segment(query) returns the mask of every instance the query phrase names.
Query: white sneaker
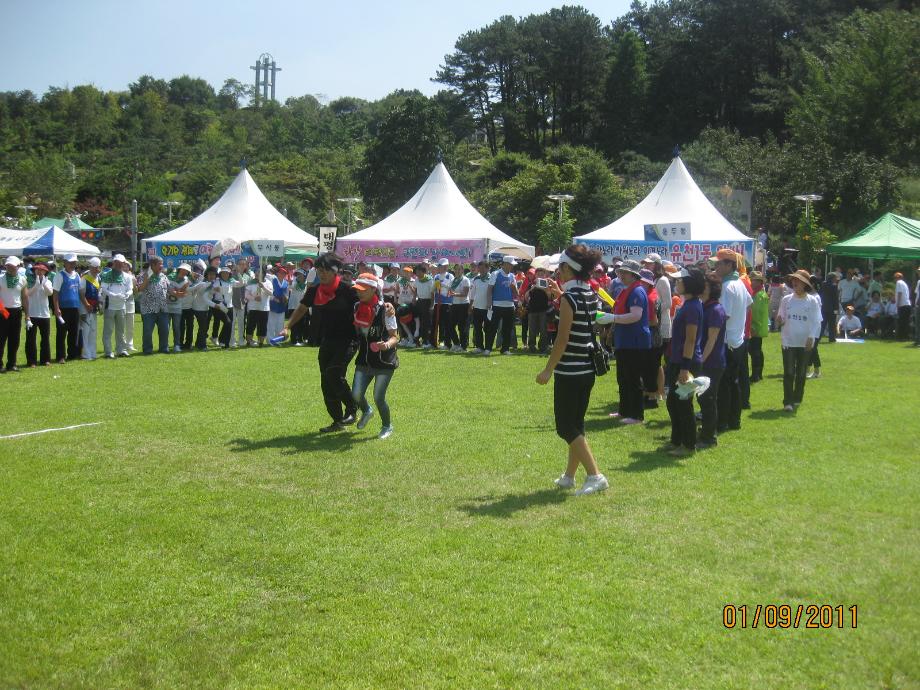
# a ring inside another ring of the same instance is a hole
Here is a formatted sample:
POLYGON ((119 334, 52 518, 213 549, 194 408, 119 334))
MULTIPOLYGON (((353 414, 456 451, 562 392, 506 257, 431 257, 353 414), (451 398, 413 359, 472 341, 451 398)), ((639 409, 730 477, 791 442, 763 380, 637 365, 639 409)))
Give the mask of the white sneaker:
POLYGON ((513 355, 513 352, 510 350, 506 351, 501 354, 507 356, 513 355))
POLYGON ((391 424, 382 428, 378 436, 378 439, 385 439, 389 437, 393 434, 394 430, 391 424))
POLYGON ((448 350, 448 346, 443 344, 440 344, 437 349, 442 350, 448 350))
POLYGON ((481 353, 485 356, 490 356, 491 354, 491 350, 485 350, 481 353))
POLYGON ((575 492, 575 495, 587 495, 600 492, 605 490, 610 487, 607 478, 602 474, 596 474, 598 475, 588 476, 580 489, 575 492))
POLYGON ((413 349, 416 347, 415 343, 411 341, 407 341, 405 346, 403 346, 407 349, 413 349))
POLYGON ((793 412, 794 410, 793 406, 791 404, 787 404, 783 408, 785 412, 793 412))
POLYGON ((432 347, 433 346, 429 343, 426 343, 422 345, 422 349, 431 349, 432 347))
POLYGON ((174 346, 174 352, 177 353, 181 353, 182 351, 181 347, 179 346, 174 346))
POLYGON ((558 488, 566 490, 574 488, 576 484, 574 478, 570 477, 566 474, 562 474, 561 476, 554 481, 554 483, 558 488))
POLYGON ((479 348, 475 348, 471 350, 472 355, 473 354, 481 354, 485 351, 483 349, 479 348))

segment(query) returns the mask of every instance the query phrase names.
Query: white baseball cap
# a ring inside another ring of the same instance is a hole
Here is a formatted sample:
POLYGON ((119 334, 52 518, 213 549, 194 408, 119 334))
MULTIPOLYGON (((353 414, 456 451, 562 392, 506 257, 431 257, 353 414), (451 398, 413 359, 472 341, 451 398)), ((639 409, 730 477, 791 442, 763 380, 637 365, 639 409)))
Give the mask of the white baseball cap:
POLYGON ((514 256, 506 255, 502 258, 502 263, 507 263, 513 266, 517 265, 518 263, 514 256))
POLYGON ((14 256, 8 256, 5 262, 5 265, 10 265, 16 267, 21 266, 22 262, 18 257, 14 256))
POLYGON ((77 255, 72 253, 68 254, 63 257, 64 262, 77 262, 77 255))
POLYGON ((642 261, 642 263, 661 263, 662 261, 661 256, 656 253, 649 253, 642 261))
POLYGON ((117 254, 112 257, 112 261, 126 262, 126 257, 122 254, 117 254))
POLYGON ((437 265, 440 266, 449 266, 449 260, 446 258, 442 258, 438 260, 437 265))
POLYGON ((90 267, 100 267, 101 265, 101 260, 97 257, 94 257, 90 258, 88 263, 90 267))

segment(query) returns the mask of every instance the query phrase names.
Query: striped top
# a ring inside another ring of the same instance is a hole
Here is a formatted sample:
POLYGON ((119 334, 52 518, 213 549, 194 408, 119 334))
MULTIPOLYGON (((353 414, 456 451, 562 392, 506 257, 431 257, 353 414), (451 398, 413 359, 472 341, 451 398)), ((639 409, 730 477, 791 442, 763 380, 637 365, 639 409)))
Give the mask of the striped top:
POLYGON ((591 355, 593 322, 597 308, 597 297, 588 284, 574 279, 562 285, 563 291, 562 299, 568 302, 573 311, 573 319, 568 342, 561 358, 555 369, 555 374, 567 376, 594 374, 594 367, 591 355))

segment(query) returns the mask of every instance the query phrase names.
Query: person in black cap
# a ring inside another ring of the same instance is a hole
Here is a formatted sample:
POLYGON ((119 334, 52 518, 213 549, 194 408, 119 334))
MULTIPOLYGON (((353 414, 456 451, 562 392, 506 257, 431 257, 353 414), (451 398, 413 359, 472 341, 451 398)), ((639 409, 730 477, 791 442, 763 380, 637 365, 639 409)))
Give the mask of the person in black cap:
POLYGON ((321 387, 326 408, 332 420, 331 424, 319 430, 323 433, 340 431, 347 425, 355 423, 357 406, 352 396, 352 390, 347 380, 347 368, 356 353, 358 345, 354 322, 354 308, 358 298, 350 283, 342 278, 341 273, 344 267, 344 260, 339 255, 331 252, 320 255, 315 265, 320 282, 308 288, 301 303, 292 314, 286 326, 278 335, 287 335, 311 307, 319 338, 318 362, 321 378, 321 387))

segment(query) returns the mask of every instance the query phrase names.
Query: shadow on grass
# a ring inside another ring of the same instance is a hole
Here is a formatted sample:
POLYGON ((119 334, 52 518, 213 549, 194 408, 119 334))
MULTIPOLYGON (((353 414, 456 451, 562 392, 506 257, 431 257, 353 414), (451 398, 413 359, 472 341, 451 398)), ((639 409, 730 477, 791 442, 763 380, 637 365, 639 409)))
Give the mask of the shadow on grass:
POLYGON ((268 449, 279 449, 282 455, 291 455, 314 451, 337 451, 349 449, 356 444, 364 443, 377 437, 373 435, 362 435, 346 432, 330 434, 309 433, 260 439, 251 439, 239 438, 229 441, 230 451, 238 453, 245 453, 268 449))
POLYGON ((487 496, 474 498, 471 503, 461 505, 457 508, 471 516, 484 516, 502 518, 509 518, 516 512, 534 507, 562 503, 567 499, 568 494, 558 489, 543 489, 534 492, 523 494, 509 494, 501 497, 487 496))
POLYGON ((646 472, 661 469, 671 468, 674 469, 682 467, 681 460, 683 459, 668 455, 666 451, 654 450, 656 451, 634 451, 629 455, 634 459, 630 464, 616 470, 622 472, 646 472))
POLYGON ((793 414, 780 409, 769 409, 765 410, 758 410, 750 412, 748 416, 749 418, 759 420, 773 420, 793 417, 793 414))

